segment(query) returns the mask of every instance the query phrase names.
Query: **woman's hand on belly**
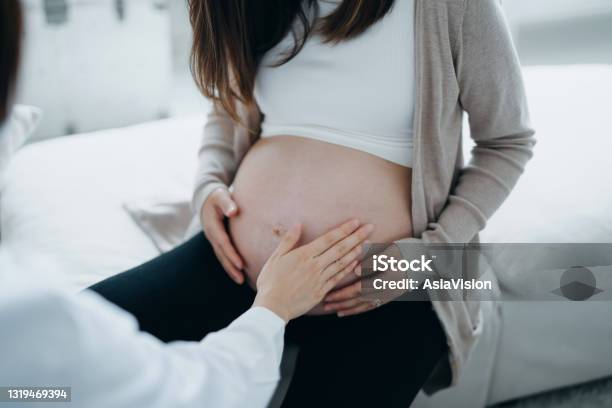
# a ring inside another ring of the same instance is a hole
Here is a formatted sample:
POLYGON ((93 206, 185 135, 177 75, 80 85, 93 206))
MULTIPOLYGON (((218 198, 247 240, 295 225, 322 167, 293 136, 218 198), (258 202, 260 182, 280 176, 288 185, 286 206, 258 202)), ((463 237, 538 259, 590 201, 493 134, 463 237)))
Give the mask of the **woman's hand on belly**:
POLYGON ((291 228, 285 235, 264 266, 257 280, 257 294, 253 306, 263 306, 274 312, 286 321, 301 316, 323 300, 324 296, 339 283, 342 278, 353 272, 360 257, 362 243, 373 230, 373 226, 369 224, 359 228, 359 221, 352 220, 314 240, 310 243, 295 249, 301 234, 301 224, 291 228))
MULTIPOLYGON (((402 272, 388 271, 381 273, 362 275, 360 279, 352 284, 335 290, 329 293, 325 298, 324 310, 330 312, 336 312, 339 317, 348 316, 366 312, 389 302, 397 298, 407 292, 407 290, 399 289, 382 289, 373 291, 363 292, 363 288, 373 288, 373 279, 379 279, 399 282, 406 275, 402 272)), ((363 262, 371 262, 373 255, 386 255, 390 258, 392 257, 398 260, 404 259, 397 245, 391 244, 382 252, 377 254, 373 253, 367 253, 363 262)))
POLYGON ((244 263, 234 246, 226 230, 224 223, 224 217, 232 218, 238 213, 238 207, 232 198, 228 190, 220 187, 219 189, 214 190, 206 200, 200 212, 202 225, 204 233, 211 244, 218 259, 231 279, 241 285, 244 281, 244 274, 242 271, 244 263))

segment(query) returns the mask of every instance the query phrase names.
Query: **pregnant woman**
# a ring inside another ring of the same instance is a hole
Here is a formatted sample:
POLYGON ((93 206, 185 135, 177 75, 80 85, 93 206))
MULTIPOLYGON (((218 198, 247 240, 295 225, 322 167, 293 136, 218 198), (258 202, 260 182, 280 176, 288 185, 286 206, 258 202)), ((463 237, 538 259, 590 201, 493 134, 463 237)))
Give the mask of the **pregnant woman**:
MULTIPOLYGON (((222 0, 190 0, 190 11, 194 34, 192 69, 200 89, 214 104, 204 131, 193 203, 204 230, 182 246, 146 264, 96 285, 94 290, 136 315, 142 328, 166 341, 198 339, 220 328, 243 312, 252 303, 257 275, 283 233, 296 223, 302 223, 304 243, 352 217, 375 226, 370 240, 381 243, 443 243, 476 241, 478 232, 511 191, 532 154, 533 131, 530 127, 520 68, 498 0, 222 0), (461 128, 464 112, 469 114, 470 132, 475 144, 469 166, 463 166, 461 128)), ((408 406, 422 387, 431 392, 455 383, 482 324, 478 304, 459 301, 390 302, 396 293, 373 299, 362 296, 359 270, 341 283, 310 314, 287 325, 286 338, 300 348, 293 376, 283 401, 284 406, 408 406)), ((399 258, 402 245, 389 245, 385 252, 399 258)))

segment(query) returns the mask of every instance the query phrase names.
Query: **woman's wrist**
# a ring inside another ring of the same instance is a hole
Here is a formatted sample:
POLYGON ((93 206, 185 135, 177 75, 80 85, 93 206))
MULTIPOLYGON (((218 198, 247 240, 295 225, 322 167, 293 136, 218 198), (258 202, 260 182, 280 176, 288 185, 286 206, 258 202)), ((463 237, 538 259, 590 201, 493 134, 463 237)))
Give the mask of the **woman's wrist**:
POLYGON ((221 182, 216 181, 210 182, 196 189, 192 198, 192 211, 201 213, 203 207, 206 202, 210 197, 216 190, 221 189, 229 190, 228 186, 221 182))
POLYGON ((262 307, 268 309, 282 319, 286 323, 288 323, 290 319, 289 314, 286 307, 283 307, 280 302, 276 301, 271 297, 258 293, 255 298, 254 302, 252 306, 255 307, 262 307))

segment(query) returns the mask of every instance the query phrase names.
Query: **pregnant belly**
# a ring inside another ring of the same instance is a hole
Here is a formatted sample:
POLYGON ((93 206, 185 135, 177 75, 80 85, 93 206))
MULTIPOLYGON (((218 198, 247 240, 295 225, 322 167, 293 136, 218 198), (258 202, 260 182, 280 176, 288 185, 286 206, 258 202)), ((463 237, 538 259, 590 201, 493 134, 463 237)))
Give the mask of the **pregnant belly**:
MULTIPOLYGON (((276 247, 283 232, 296 223, 304 225, 300 245, 310 241, 351 218, 357 218, 364 223, 371 223, 376 227, 369 239, 376 243, 389 242, 411 235, 410 194, 411 170, 367 153, 341 146, 299 137, 277 136, 260 140, 251 148, 238 169, 233 186, 233 194, 240 213, 229 221, 229 231, 236 247, 245 260, 248 283, 253 287, 266 260, 276 247)), ((338 285, 344 286, 357 278, 353 275, 338 285)), ((323 313, 319 305, 310 314, 323 313)))

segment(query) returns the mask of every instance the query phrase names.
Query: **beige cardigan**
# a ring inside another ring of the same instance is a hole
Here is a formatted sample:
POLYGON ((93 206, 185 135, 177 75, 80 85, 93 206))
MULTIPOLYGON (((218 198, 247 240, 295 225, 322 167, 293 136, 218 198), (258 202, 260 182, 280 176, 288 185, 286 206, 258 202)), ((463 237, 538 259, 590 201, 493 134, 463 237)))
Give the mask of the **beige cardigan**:
MULTIPOLYGON (((531 156, 535 141, 530 123, 520 66, 499 0, 415 0, 416 104, 414 119, 414 156, 412 186, 412 209, 414 237, 399 242, 434 243, 464 243, 477 241, 477 234, 510 193, 531 156), (475 143, 470 164, 464 166, 462 154, 462 121, 464 112, 468 112, 471 137, 475 143)), ((242 159, 250 147, 258 139, 258 134, 250 134, 244 126, 234 124, 227 114, 220 109, 214 107, 208 118, 199 155, 199 165, 193 202, 194 209, 200 209, 208 195, 217 188, 229 186, 242 159)), ((442 362, 428 383, 430 392, 455 382, 480 331, 480 308, 477 302, 433 300, 432 304, 444 327, 449 345, 449 359, 442 362)), ((259 129, 261 115, 257 109, 240 106, 241 119, 252 129, 259 129)))

